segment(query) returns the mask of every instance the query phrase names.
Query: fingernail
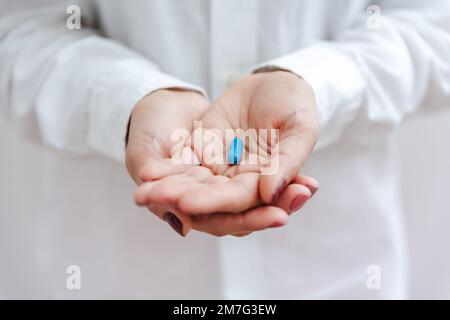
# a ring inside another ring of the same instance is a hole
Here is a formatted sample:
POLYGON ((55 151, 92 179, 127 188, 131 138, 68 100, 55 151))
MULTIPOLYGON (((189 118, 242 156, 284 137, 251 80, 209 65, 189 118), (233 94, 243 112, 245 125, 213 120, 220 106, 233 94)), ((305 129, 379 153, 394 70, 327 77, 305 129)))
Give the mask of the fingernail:
POLYGON ((319 188, 319 183, 316 179, 312 178, 310 178, 311 182, 306 186, 310 189, 312 195, 310 196, 312 196, 316 193, 319 188))
POLYGON ((181 222, 173 213, 169 212, 168 211, 166 218, 166 220, 171 227, 179 234, 184 237, 183 233, 182 232, 183 226, 181 222))
POLYGON ((279 222, 278 222, 274 223, 274 224, 269 227, 271 228, 279 228, 284 226, 286 224, 279 222))
POLYGON ((308 196, 304 195, 299 195, 291 202, 290 207, 291 212, 296 211, 302 208, 308 199, 308 196))
POLYGON ((285 188, 286 180, 282 179, 279 183, 275 192, 272 198, 272 199, 271 203, 275 203, 280 197, 282 192, 283 192, 285 188))

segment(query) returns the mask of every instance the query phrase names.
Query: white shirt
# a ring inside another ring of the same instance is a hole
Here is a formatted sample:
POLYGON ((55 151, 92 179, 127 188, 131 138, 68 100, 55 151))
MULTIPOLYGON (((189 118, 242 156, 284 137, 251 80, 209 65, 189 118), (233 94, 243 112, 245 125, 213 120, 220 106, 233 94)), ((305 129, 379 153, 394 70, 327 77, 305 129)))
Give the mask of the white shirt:
POLYGON ((396 142, 391 133, 409 116, 419 111, 447 107, 450 103, 450 0, 325 1, 199 0, 181 1, 153 0, 127 1, 101 0, 80 2, 84 25, 80 31, 66 28, 66 4, 54 1, 0 1, 0 104, 14 124, 32 137, 40 137, 43 143, 59 150, 93 154, 88 157, 75 157, 49 150, 39 156, 44 172, 33 172, 41 186, 28 191, 43 203, 24 205, 33 221, 26 224, 32 232, 13 221, 15 213, 1 214, 3 228, 14 225, 20 228, 20 243, 27 243, 20 255, 15 252, 20 245, 4 247, 4 254, 15 262, 7 268, 16 276, 2 275, 5 286, 0 288, 0 296, 28 295, 32 297, 258 298, 404 298, 407 274, 407 261, 397 177, 396 142), (141 97, 157 89, 176 86, 199 90, 213 98, 223 92, 237 76, 259 68, 273 66, 290 70, 301 76, 313 86, 317 98, 321 129, 321 136, 317 147, 304 169, 304 173, 317 177, 323 186, 313 200, 293 217, 286 228, 258 233, 246 238, 214 238, 197 233, 181 240, 158 220, 132 207, 132 186, 123 169, 98 153, 123 162, 126 125, 132 108, 141 97), (65 267, 71 264, 80 265, 85 279, 83 289, 75 293, 65 287, 65 267), (367 286, 372 265, 381 272, 382 286, 380 290, 369 290, 367 286), (16 282, 33 272, 37 275, 19 286, 16 282), (13 264, 26 265, 16 269, 13 264))

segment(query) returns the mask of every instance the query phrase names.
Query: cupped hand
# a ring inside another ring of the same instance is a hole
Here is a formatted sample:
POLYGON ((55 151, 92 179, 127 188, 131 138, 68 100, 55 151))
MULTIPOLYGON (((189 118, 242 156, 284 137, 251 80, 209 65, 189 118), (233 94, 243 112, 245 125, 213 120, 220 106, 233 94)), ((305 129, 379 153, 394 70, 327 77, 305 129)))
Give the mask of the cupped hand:
MULTIPOLYGON (((271 152, 264 154, 261 150, 267 151, 267 143, 277 151, 277 166, 274 173, 261 176, 261 166, 244 164, 232 165, 221 162, 209 162, 203 146, 192 145, 202 163, 202 167, 192 168, 156 181, 161 175, 150 167, 141 171, 141 178, 145 181, 152 181, 141 186, 136 194, 136 202, 141 205, 163 207, 172 211, 179 217, 188 215, 193 216, 193 228, 216 235, 234 234, 241 235, 271 227, 285 225, 288 213, 299 209, 314 193, 318 187, 317 180, 303 176, 298 176, 299 169, 313 148, 318 134, 314 97, 311 89, 303 80, 285 71, 252 75, 244 78, 217 100, 211 106, 201 119, 203 128, 212 130, 221 136, 225 160, 227 148, 225 136, 226 130, 269 129, 278 129, 279 133, 275 144, 268 140, 256 141, 256 148, 250 148, 251 142, 247 147, 248 154, 256 153, 270 159, 275 155, 271 152)), ((172 213, 167 217, 181 234, 186 234, 190 227, 179 221, 172 213)))
POLYGON ((191 133, 195 121, 199 119, 209 107, 210 102, 198 92, 178 89, 166 89, 156 91, 146 96, 139 101, 134 108, 131 115, 126 148, 126 165, 130 175, 135 182, 141 184, 140 173, 145 166, 149 169, 158 168, 152 172, 153 177, 164 176, 184 171, 186 167, 175 164, 171 159, 174 153, 179 152, 176 148, 180 141, 174 141, 172 137, 173 132, 181 129, 191 133))
MULTIPOLYGON (((183 172, 192 165, 175 164, 171 159, 174 153, 178 152, 176 146, 179 142, 172 139, 173 132, 181 129, 191 133, 195 121, 201 117, 210 105, 209 101, 197 92, 178 89, 165 89, 153 92, 140 100, 133 109, 130 120, 126 151, 126 166, 131 177, 138 184, 142 184, 141 174, 143 170, 156 178, 162 177, 183 172)), ((166 208, 149 204, 148 208, 162 219, 166 219, 166 208)), ((185 224, 189 225, 191 219, 187 218, 185 224)), ((180 215, 180 219, 185 220, 180 215)))
POLYGON ((315 179, 304 176, 297 176, 276 201, 270 206, 263 203, 259 195, 258 186, 260 174, 256 172, 247 172, 229 177, 214 174, 210 169, 203 166, 194 166, 181 173, 152 181, 146 182, 139 186, 135 196, 136 203, 142 206, 152 205, 166 208, 168 221, 179 234, 186 235, 190 228, 217 236, 233 235, 240 236, 270 228, 281 227, 287 223, 289 214, 297 210, 309 200, 319 187, 315 179), (175 220, 179 217, 189 216, 193 220, 187 221, 175 220))
POLYGON ((200 145, 196 143, 194 147, 203 165, 208 167, 216 174, 231 176, 245 172, 254 171, 261 173, 258 189, 262 201, 267 204, 273 204, 280 196, 283 191, 296 177, 315 146, 319 134, 317 113, 313 90, 307 82, 292 73, 283 71, 275 71, 255 74, 244 77, 215 101, 202 118, 202 131, 209 130, 209 134, 200 145), (226 155, 230 148, 230 131, 232 136, 239 136, 245 143, 245 157, 239 165, 232 165, 225 163, 217 163, 217 148, 210 148, 212 143, 222 140, 223 156, 226 160, 226 155))

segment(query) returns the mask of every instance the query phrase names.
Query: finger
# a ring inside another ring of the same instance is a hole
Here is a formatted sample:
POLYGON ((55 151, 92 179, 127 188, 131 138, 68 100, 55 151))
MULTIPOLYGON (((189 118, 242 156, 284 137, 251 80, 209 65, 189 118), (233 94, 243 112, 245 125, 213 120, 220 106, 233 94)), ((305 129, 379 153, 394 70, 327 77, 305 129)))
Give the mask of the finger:
POLYGON ((209 169, 199 166, 195 166, 178 175, 172 175, 158 180, 146 182, 140 185, 135 193, 135 200, 138 205, 144 205, 148 206, 150 204, 164 206, 168 208, 178 208, 178 200, 184 193, 188 193, 205 185, 202 183, 213 175, 209 169))
POLYGON ((158 205, 154 203, 150 203, 148 198, 152 191, 152 190, 156 188, 160 181, 154 182, 147 182, 140 185, 137 189, 134 196, 136 204, 140 206, 146 206, 150 212, 157 216, 162 220, 168 222, 174 230, 178 233, 183 236, 187 235, 191 228, 192 222, 190 217, 186 215, 181 215, 174 214, 175 210, 166 205, 158 205), (175 217, 170 216, 175 215, 175 217))
POLYGON ((315 142, 314 133, 307 131, 303 131, 299 132, 289 133, 288 137, 282 137, 279 143, 276 147, 272 159, 270 174, 265 174, 263 169, 259 185, 259 190, 262 200, 268 204, 276 202, 279 197, 285 188, 295 179, 299 172, 301 167, 313 149, 315 142))
POLYGON ((259 231, 270 228, 275 228, 283 226, 288 222, 288 214, 278 207, 266 206, 255 208, 243 213, 216 213, 204 216, 192 216, 192 228, 196 230, 214 235, 219 237, 228 235, 241 234, 257 231, 259 231))
POLYGON ((311 190, 304 185, 293 183, 288 186, 276 202, 275 205, 279 207, 290 214, 298 210, 304 206, 304 205, 312 196, 311 190))
POLYGON ((166 222, 179 234, 184 237, 188 234, 192 227, 192 221, 190 216, 181 213, 175 210, 169 209, 161 206, 149 205, 148 208, 150 212, 157 216, 162 220, 166 222))
MULTIPOLYGON (((201 197, 203 192, 198 190, 208 190, 205 180, 213 177, 212 172, 208 169, 200 166, 196 166, 189 169, 181 174, 167 177, 162 180, 148 192, 146 198, 149 203, 161 204, 174 209, 180 209, 180 198, 192 195, 200 194, 201 197)), ((189 212, 181 208, 181 211, 188 213, 189 212)))
POLYGON ((316 193, 319 188, 319 182, 315 179, 311 177, 302 175, 298 175, 295 179, 285 190, 278 199, 275 204, 287 212, 292 213, 298 210, 303 207, 306 202, 316 193))
POLYGON ((189 216, 174 210, 171 210, 173 211, 167 213, 166 218, 167 223, 180 235, 184 237, 188 234, 192 227, 192 220, 189 216))
POLYGON ((223 174, 230 166, 226 162, 226 147, 224 144, 224 134, 219 128, 201 128, 194 129, 192 142, 191 146, 202 165, 210 169, 214 174, 223 174))
MULTIPOLYGON (((146 206, 150 205, 148 198, 149 194, 151 194, 152 190, 156 188, 157 185, 161 183, 161 181, 155 181, 153 182, 145 182, 138 186, 134 194, 134 198, 135 202, 138 206, 146 206)), ((153 205, 155 204, 154 202, 153 205)))
MULTIPOLYGON (((179 190, 182 184, 176 183, 171 184, 167 179, 148 182, 139 185, 135 193, 135 201, 137 205, 142 206, 148 206, 161 207, 166 209, 166 211, 172 209, 176 209, 176 202, 178 195, 182 193, 183 190, 179 190)), ((177 180, 175 179, 169 179, 172 180, 177 180)))
POLYGON ((188 191, 181 195, 178 204, 178 208, 182 211, 193 215, 206 214, 213 212, 227 212, 240 213, 261 204, 258 192, 258 184, 259 174, 255 173, 249 173, 236 176, 232 179, 225 182, 221 182, 212 184, 207 183, 200 187, 188 191))
POLYGON ((294 183, 301 184, 307 187, 311 192, 313 196, 316 192, 317 192, 320 187, 320 185, 318 181, 315 178, 307 176, 301 175, 297 175, 296 180, 295 178, 294 183))
POLYGON ((135 201, 137 205, 143 206, 147 206, 150 212, 154 214, 164 221, 168 222, 171 227, 182 236, 186 236, 189 232, 192 226, 192 221, 190 216, 183 214, 171 207, 167 205, 157 205, 153 203, 149 203, 148 199, 148 195, 151 194, 152 189, 156 188, 160 182, 148 182, 143 184, 139 186, 135 194, 135 201), (170 216, 174 214, 174 217, 170 216))
POLYGON ((190 168, 199 164, 199 161, 197 157, 190 147, 186 147, 179 153, 181 154, 174 155, 170 158, 160 159, 153 158, 146 161, 139 173, 139 177, 143 182, 150 181, 163 178, 172 175, 179 174, 184 172, 190 168))
POLYGON ((147 161, 145 165, 142 168, 139 174, 139 178, 144 182, 163 178, 167 176, 183 173, 185 171, 189 168, 193 166, 192 164, 177 164, 172 161, 172 159, 162 159, 160 160, 156 159, 152 159, 147 161))
POLYGON ((161 206, 152 205, 148 205, 147 207, 150 212, 160 218, 161 220, 166 221, 166 216, 168 212, 167 208, 165 208, 161 206))
POLYGON ((254 232, 241 232, 239 233, 231 234, 231 236, 236 237, 245 237, 253 233, 254 232))

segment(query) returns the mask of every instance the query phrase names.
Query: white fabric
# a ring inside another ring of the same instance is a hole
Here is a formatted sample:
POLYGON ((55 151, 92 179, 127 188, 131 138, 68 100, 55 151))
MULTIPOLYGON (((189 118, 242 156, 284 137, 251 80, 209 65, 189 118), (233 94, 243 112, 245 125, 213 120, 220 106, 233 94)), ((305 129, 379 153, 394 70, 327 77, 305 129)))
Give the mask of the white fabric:
MULTIPOLYGON (((113 202, 105 204, 105 198, 92 196, 89 213, 83 211, 84 218, 66 226, 76 213, 70 200, 81 190, 72 190, 68 199, 65 177, 70 167, 64 154, 47 151, 43 160, 47 169, 41 178, 44 185, 50 180, 53 187, 43 190, 44 196, 67 199, 56 213, 49 203, 40 207, 34 226, 33 246, 26 248, 17 263, 27 263, 48 279, 69 260, 83 266, 88 281, 81 297, 171 297, 282 298, 400 298, 404 296, 407 262, 404 247, 403 220, 398 188, 396 142, 389 133, 413 112, 450 105, 450 0, 421 1, 392 0, 375 2, 381 8, 381 30, 367 28, 366 8, 374 2, 351 0, 341 2, 285 0, 279 1, 197 0, 183 1, 145 0, 137 1, 99 0, 82 2, 84 24, 83 30, 66 30, 66 5, 60 1, 0 1, 0 104, 16 125, 31 137, 38 132, 44 143, 58 149, 85 153, 95 151, 122 162, 126 123, 133 106, 141 97, 159 88, 182 87, 201 91, 213 98, 220 94, 237 75, 264 67, 276 67, 291 70, 309 81, 315 90, 320 115, 321 137, 318 146, 304 170, 321 181, 322 188, 311 203, 290 220, 289 227, 257 234, 244 239, 215 239, 196 234, 183 241, 169 235, 168 227, 152 220, 146 228, 123 232, 128 220, 122 216, 105 214, 118 198, 124 203, 131 202, 131 186, 115 186, 91 183, 87 185, 91 194, 107 194, 113 202), (369 265, 379 265, 382 272, 382 290, 367 290, 367 270, 369 265), (113 244, 119 247, 93 261, 88 251, 101 252, 113 244), (95 228, 96 232, 77 234, 80 229, 95 228), (62 250, 75 247, 76 257, 62 250), (141 243, 153 241, 148 249, 141 243), (199 272, 200 265, 210 272, 199 272), (134 259, 127 263, 131 251, 134 259)), ((70 297, 65 287, 31 279, 21 287, 32 296, 70 297)), ((0 294, 8 298, 13 281, 0 294)), ((108 160, 95 157, 93 162, 106 164, 108 160)), ((2 212, 2 219, 8 222, 8 214, 2 212)))

